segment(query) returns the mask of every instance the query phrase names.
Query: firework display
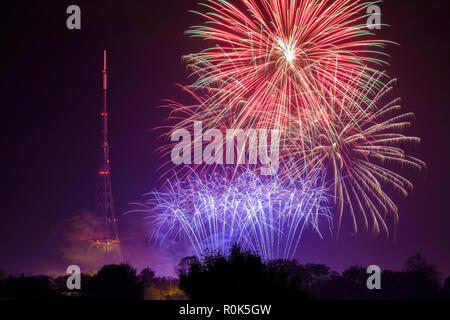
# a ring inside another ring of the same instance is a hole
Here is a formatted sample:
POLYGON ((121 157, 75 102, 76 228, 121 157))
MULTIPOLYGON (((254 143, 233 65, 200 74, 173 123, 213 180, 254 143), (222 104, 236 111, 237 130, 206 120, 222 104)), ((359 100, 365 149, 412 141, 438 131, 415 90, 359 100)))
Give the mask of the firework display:
MULTIPOLYGON (((233 127, 250 126, 271 126, 283 129, 291 127, 289 114, 298 119, 303 119, 305 109, 319 116, 324 127, 333 127, 327 120, 328 115, 342 114, 351 115, 355 109, 364 111, 356 102, 345 106, 340 102, 356 96, 369 103, 364 97, 366 93, 366 84, 374 79, 373 74, 381 73, 372 67, 382 64, 382 53, 375 51, 385 46, 386 41, 374 39, 365 23, 366 10, 373 2, 341 0, 337 1, 323 0, 276 0, 264 1, 246 0, 230 2, 210 0, 203 4, 205 10, 198 13, 206 20, 203 25, 192 28, 186 33, 206 40, 214 46, 201 52, 187 55, 185 59, 197 80, 189 87, 195 90, 208 88, 212 93, 207 102, 209 108, 201 111, 206 118, 211 111, 210 120, 233 116, 233 127)), ((309 127, 309 121, 302 121, 301 126, 309 127)), ((383 86, 380 80, 377 85, 383 86)))
MULTIPOLYGON (((310 226, 319 233, 320 217, 333 218, 339 232, 344 214, 349 215, 355 234, 361 225, 367 230, 371 224, 374 233, 390 234, 389 216, 396 227, 399 217, 398 208, 391 196, 394 191, 406 197, 413 188, 412 183, 400 174, 400 169, 407 166, 423 171, 425 163, 406 154, 405 145, 419 143, 421 139, 405 134, 415 114, 401 112, 400 99, 388 100, 396 81, 377 68, 384 65, 382 49, 389 41, 376 39, 366 26, 367 8, 377 2, 312 0, 222 1, 207 0, 197 13, 205 19, 205 23, 191 28, 187 34, 206 40, 212 47, 183 57, 196 80, 184 88, 196 102, 190 105, 171 101, 167 106, 172 109, 171 118, 177 121, 170 129, 169 135, 194 123, 203 123, 203 129, 223 131, 229 128, 237 130, 276 130, 280 131, 279 161, 283 169, 271 177, 262 177, 253 163, 236 163, 232 174, 219 165, 197 162, 191 167, 171 170, 174 174, 168 179, 166 191, 152 193, 153 199, 146 207, 155 230, 153 236, 159 243, 188 240, 197 255, 206 250, 218 250, 225 254, 234 242, 257 252, 266 258, 293 258, 304 227, 310 226)), ((196 137, 193 133, 192 150, 211 142, 211 138, 196 137)), ((170 143, 160 149, 164 155, 169 154, 174 146, 170 143)), ((221 141, 221 150, 231 141, 221 141)), ((243 159, 252 159, 246 153, 243 159)))
MULTIPOLYGON (((404 131, 411 126, 411 121, 414 117, 414 113, 401 113, 400 98, 389 102, 375 112, 369 112, 355 113, 352 118, 343 117, 333 122, 336 131, 334 135, 328 135, 326 131, 319 127, 314 132, 311 145, 306 148, 295 148, 295 139, 291 150, 297 162, 296 169, 300 171, 291 175, 299 175, 317 168, 325 168, 329 170, 321 177, 322 181, 329 179, 334 187, 334 200, 337 206, 337 219, 339 231, 345 206, 352 219, 354 233, 358 231, 358 226, 356 212, 361 212, 362 224, 366 230, 372 224, 374 233, 378 234, 382 230, 389 236, 389 229, 386 221, 387 215, 392 214, 394 227, 398 221, 398 208, 387 192, 389 188, 406 197, 413 187, 411 182, 393 170, 397 168, 409 167, 419 171, 423 170, 426 166, 424 162, 407 154, 402 147, 408 145, 414 145, 420 143, 420 138, 404 135, 404 131)), ((391 81, 374 97, 373 102, 380 103, 385 99, 395 81, 391 81)))
POLYGON ((321 236, 319 224, 325 224, 331 227, 331 215, 326 188, 318 183, 317 176, 313 180, 305 178, 288 181, 275 176, 261 178, 252 171, 245 168, 235 179, 231 179, 225 174, 217 173, 203 178, 194 173, 188 180, 174 180, 161 192, 156 191, 149 194, 149 199, 143 211, 150 210, 156 213, 147 217, 155 227, 152 238, 158 245, 165 246, 179 240, 186 240, 193 246, 195 254, 200 255, 208 250, 217 251, 226 255, 233 244, 238 244, 243 248, 258 252, 264 259, 290 259, 294 256, 304 230, 310 228, 316 231, 321 236))

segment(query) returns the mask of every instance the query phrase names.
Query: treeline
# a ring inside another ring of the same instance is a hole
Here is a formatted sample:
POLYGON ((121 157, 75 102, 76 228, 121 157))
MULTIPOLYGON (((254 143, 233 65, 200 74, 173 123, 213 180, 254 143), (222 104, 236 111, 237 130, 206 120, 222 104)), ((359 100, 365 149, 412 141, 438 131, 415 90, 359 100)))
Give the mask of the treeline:
POLYGON ((367 269, 359 266, 352 266, 340 274, 321 264, 310 264, 302 265, 295 261, 287 261, 281 260, 265 262, 258 256, 248 252, 242 252, 240 248, 234 247, 231 251, 230 255, 226 257, 219 254, 212 254, 199 259, 195 257, 185 258, 178 267, 180 287, 191 300, 211 301, 248 300, 249 298, 256 301, 271 300, 313 299, 320 300, 431 300, 450 299, 450 277, 445 280, 442 285, 441 276, 434 265, 428 264, 425 258, 420 254, 410 257, 401 271, 384 270, 381 274, 381 290, 369 290, 367 284, 369 276, 367 269))
POLYGON ((150 268, 142 270, 139 274, 128 264, 104 266, 97 274, 81 274, 81 290, 69 290, 66 285, 68 276, 53 278, 47 276, 21 277, 5 277, 0 271, 0 300, 31 299, 140 300, 179 300, 210 301, 214 302, 227 301, 312 300, 435 300, 450 299, 450 276, 444 281, 434 265, 429 264, 423 256, 418 254, 408 259, 401 271, 384 270, 381 274, 381 290, 369 290, 366 283, 368 278, 367 269, 359 266, 352 266, 340 274, 321 264, 310 264, 302 265, 295 261, 278 260, 265 262, 257 255, 244 251, 235 246, 227 257, 216 253, 206 255, 201 258, 193 257, 184 258, 177 267, 178 278, 158 278, 150 268))
POLYGON ((69 300, 73 299, 84 300, 183 300, 188 298, 178 287, 178 279, 165 277, 156 277, 154 272, 149 268, 143 269, 139 275, 134 268, 128 264, 122 264, 118 265, 108 265, 104 267, 96 273, 86 274, 81 274, 81 290, 69 290, 67 286, 68 275, 53 278, 48 276, 27 276, 14 277, 12 276, 0 278, 0 300, 44 299, 59 300, 69 300))

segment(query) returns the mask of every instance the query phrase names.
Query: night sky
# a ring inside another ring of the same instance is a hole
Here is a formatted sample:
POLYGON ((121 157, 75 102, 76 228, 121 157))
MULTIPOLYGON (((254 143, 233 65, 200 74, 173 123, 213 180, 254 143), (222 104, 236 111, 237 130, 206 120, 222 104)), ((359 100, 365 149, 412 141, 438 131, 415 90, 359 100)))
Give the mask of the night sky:
MULTIPOLYGON (((55 234, 61 229, 61 222, 85 209, 94 210, 98 150, 100 139, 101 74, 103 49, 108 49, 110 130, 112 181, 121 237, 146 244, 146 236, 140 215, 121 215, 131 209, 130 202, 142 200, 141 196, 160 185, 158 168, 161 163, 156 150, 164 141, 155 127, 167 124, 167 110, 159 108, 165 98, 182 101, 186 98, 175 84, 189 84, 188 73, 181 59, 181 55, 207 48, 205 42, 188 38, 183 31, 201 20, 187 10, 197 8, 196 0, 128 1, 10 1, 2 7, 1 91, 2 129, 0 243, 0 269, 8 273, 36 273, 54 271, 64 272, 68 262, 61 259, 55 234), (82 29, 74 32, 66 28, 66 8, 72 4, 80 5, 82 14, 82 29)), ((401 44, 387 48, 390 75, 399 79, 394 96, 401 96, 404 111, 416 113, 415 125, 409 133, 422 137, 421 145, 408 150, 428 164, 427 173, 406 175, 415 183, 415 191, 408 199, 396 199, 401 211, 397 240, 363 232, 354 237, 345 221, 339 241, 327 232, 323 241, 313 234, 305 236, 297 257, 302 262, 324 263, 339 271, 354 264, 367 265, 376 264, 384 268, 399 269, 410 255, 420 252, 447 277, 450 273, 449 154, 448 133, 450 92, 449 67, 449 41, 450 1, 437 1, 388 0, 381 4, 383 23, 391 25, 376 33, 381 37, 401 44)), ((149 265, 161 273, 172 274, 173 267, 161 266, 160 257, 150 251, 139 263, 149 265)))

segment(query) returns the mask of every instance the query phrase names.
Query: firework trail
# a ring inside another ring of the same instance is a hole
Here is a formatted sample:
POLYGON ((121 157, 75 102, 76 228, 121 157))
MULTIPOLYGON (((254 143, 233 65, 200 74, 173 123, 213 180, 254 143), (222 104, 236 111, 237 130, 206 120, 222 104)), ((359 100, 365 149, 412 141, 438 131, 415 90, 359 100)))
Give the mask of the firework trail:
MULTIPOLYGON (((398 209, 390 194, 393 190, 406 197, 413 188, 412 183, 398 172, 401 166, 424 170, 425 163, 407 154, 403 146, 420 143, 420 139, 406 135, 404 130, 412 125, 413 113, 401 113, 400 98, 383 105, 395 82, 374 67, 383 64, 378 50, 389 42, 375 39, 366 27, 367 8, 380 1, 318 0, 243 0, 234 2, 206 0, 203 6, 206 10, 198 13, 206 20, 205 24, 191 28, 187 34, 207 40, 215 46, 184 57, 195 79, 192 85, 182 87, 196 101, 190 105, 169 101, 167 105, 172 111, 170 118, 178 123, 169 127, 169 135, 180 127, 189 130, 194 122, 203 122, 203 130, 217 129, 223 132, 228 129, 275 129, 281 132, 280 161, 283 168, 276 176, 260 178, 247 163, 242 167, 225 168, 221 165, 200 164, 173 170, 174 174, 167 182, 164 191, 151 193, 144 209, 154 228, 152 239, 161 245, 184 241, 189 243, 198 256, 206 250, 217 250, 224 255, 236 243, 269 259, 293 257, 305 228, 312 228, 321 236, 319 224, 324 218, 331 228, 331 209, 336 209, 337 230, 339 231, 346 207, 356 233, 360 224, 367 230, 371 224, 375 233, 385 232, 389 236, 388 217, 392 217, 395 227, 398 221, 398 209)), ((169 154, 173 143, 160 148, 163 155, 169 154)), ((201 138, 201 147, 209 143, 201 138)))
POLYGON ((232 179, 226 174, 228 170, 224 168, 224 174, 217 173, 201 178, 195 174, 187 180, 171 181, 163 192, 155 191, 149 194, 149 199, 142 210, 148 214, 147 218, 151 223, 154 229, 152 237, 155 243, 162 246, 179 242, 188 242, 198 256, 208 251, 215 251, 226 255, 234 244, 257 253, 266 259, 292 259, 305 229, 312 228, 321 236, 319 225, 324 218, 331 229, 331 214, 328 205, 328 196, 326 188, 322 186, 316 186, 316 182, 308 179, 292 181, 281 180, 278 176, 260 178, 252 171, 246 169, 232 179))
MULTIPOLYGON (((342 117, 352 118, 354 113, 363 113, 377 108, 369 97, 383 86, 385 74, 368 66, 383 62, 371 56, 376 56, 373 48, 383 48, 387 41, 375 40, 367 29, 365 12, 369 6, 378 2, 311 0, 278 0, 262 1, 240 0, 235 5, 227 1, 208 1, 203 4, 206 12, 196 12, 208 21, 203 25, 191 28, 187 34, 207 40, 216 46, 184 57, 197 80, 191 85, 183 88, 195 101, 191 106, 169 100, 166 106, 172 110, 170 119, 178 122, 170 130, 169 134, 180 128, 190 128, 195 121, 203 122, 205 129, 275 129, 281 131, 282 146, 290 146, 289 140, 295 139, 299 147, 308 148, 312 143, 315 128, 320 126, 322 131, 326 130, 328 135, 336 135, 335 122, 342 117)), ((168 155, 173 145, 169 143, 160 149, 163 158, 168 155)), ((290 148, 279 152, 289 154, 290 148)), ((170 165, 170 160, 161 167, 170 165)))
MULTIPOLYGON (((294 140, 289 158, 296 158, 298 172, 290 172, 300 176, 306 172, 314 171, 318 168, 327 169, 328 175, 323 171, 322 181, 332 180, 334 187, 334 197, 338 211, 338 223, 337 230, 339 230, 345 205, 349 210, 353 223, 354 233, 359 229, 355 212, 361 212, 363 225, 367 229, 371 220, 373 227, 373 231, 378 234, 381 228, 389 236, 389 231, 386 220, 388 214, 392 214, 395 227, 398 221, 398 208, 387 193, 386 189, 393 190, 406 197, 413 188, 412 182, 395 172, 397 168, 409 167, 421 171, 426 167, 425 162, 410 156, 404 151, 403 146, 420 143, 420 138, 405 135, 404 131, 411 126, 411 121, 414 117, 414 113, 401 113, 400 99, 395 99, 375 111, 354 112, 351 118, 342 116, 334 121, 335 134, 331 135, 319 125, 313 131, 312 144, 307 148, 296 148, 294 140)), ((373 98, 374 104, 378 104, 385 99, 392 90, 396 81, 392 80, 373 98)))
MULTIPOLYGON (((343 105, 339 103, 344 99, 349 101, 356 96, 364 97, 366 83, 373 80, 373 74, 380 74, 372 66, 384 63, 378 57, 383 54, 375 50, 384 47, 387 41, 373 39, 366 25, 366 9, 375 2, 336 0, 269 0, 265 1, 243 0, 236 2, 210 0, 203 4, 204 12, 196 12, 207 21, 202 25, 193 27, 186 33, 206 40, 215 46, 184 57, 197 80, 189 88, 195 91, 203 90, 209 93, 206 103, 207 107, 202 109, 203 117, 209 118, 213 125, 223 117, 234 120, 233 128, 247 126, 284 129, 292 126, 291 119, 303 120, 305 111, 319 115, 324 128, 331 127, 326 121, 328 115, 338 113, 351 114, 353 108, 359 108, 359 104, 343 105)), ((310 122, 295 121, 299 125, 308 129, 310 122)), ((383 86, 381 80, 377 86, 383 86)))
MULTIPOLYGON (((389 235, 387 219, 390 215, 396 227, 398 220, 398 208, 391 198, 390 191, 395 191, 405 197, 414 189, 412 183, 397 172, 400 168, 409 167, 421 171, 426 167, 424 162, 407 154, 403 146, 420 144, 420 138, 405 135, 404 131, 411 126, 411 121, 414 117, 413 113, 401 113, 400 98, 381 105, 393 90, 396 80, 392 80, 381 88, 377 89, 378 78, 382 75, 374 75, 366 85, 364 97, 370 97, 370 103, 366 103, 364 98, 356 96, 341 100, 340 105, 358 103, 360 108, 347 107, 352 111, 350 116, 345 113, 327 115, 327 121, 332 127, 324 127, 317 114, 305 112, 301 121, 310 123, 308 132, 302 131, 301 126, 293 126, 294 129, 283 131, 280 149, 281 163, 294 163, 296 166, 288 166, 278 175, 289 180, 307 175, 320 174, 319 180, 324 184, 332 185, 334 190, 334 198, 337 211, 337 229, 339 233, 345 207, 347 208, 353 225, 354 232, 357 233, 359 223, 367 230, 371 224, 376 235, 382 231, 389 235), (359 219, 356 213, 360 213, 359 219)), ((202 113, 192 112, 192 107, 176 105, 173 110, 186 112, 184 119, 201 121, 202 113)), ((214 172, 215 167, 204 165, 199 172, 214 172)), ((221 118, 220 127, 228 127, 227 118, 221 118)))

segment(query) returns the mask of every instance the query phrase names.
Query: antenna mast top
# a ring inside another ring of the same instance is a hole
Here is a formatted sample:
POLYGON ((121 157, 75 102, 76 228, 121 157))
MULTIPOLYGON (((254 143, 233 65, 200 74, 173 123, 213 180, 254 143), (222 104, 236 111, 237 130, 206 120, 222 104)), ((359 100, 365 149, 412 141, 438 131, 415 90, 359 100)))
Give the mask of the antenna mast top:
POLYGON ((106 66, 106 60, 107 52, 108 51, 104 50, 104 70, 105 72, 107 67, 106 66))
POLYGON ((106 64, 107 60, 107 52, 108 51, 104 50, 104 67, 102 72, 103 76, 103 90, 107 91, 107 72, 106 68, 107 68, 106 64))

